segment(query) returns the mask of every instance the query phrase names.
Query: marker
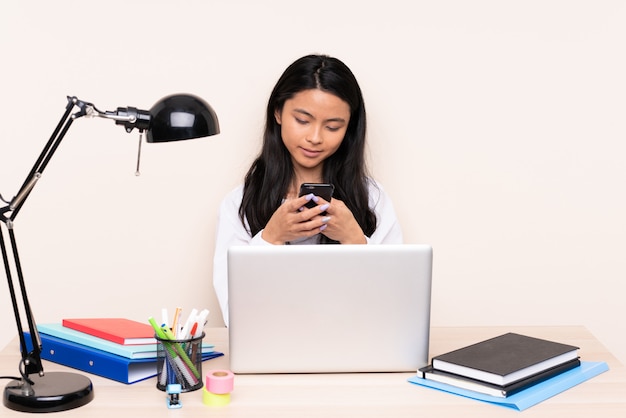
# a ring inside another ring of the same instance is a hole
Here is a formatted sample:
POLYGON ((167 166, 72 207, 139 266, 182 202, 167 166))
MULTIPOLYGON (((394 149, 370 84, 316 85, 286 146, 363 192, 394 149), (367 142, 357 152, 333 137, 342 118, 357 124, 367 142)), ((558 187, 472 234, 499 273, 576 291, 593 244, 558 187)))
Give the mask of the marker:
POLYGON ((180 333, 180 335, 178 335, 179 339, 185 339, 185 340, 190 338, 190 336, 189 332, 193 322, 195 319, 197 315, 198 311, 194 308, 189 315, 187 320, 180 333))
POLYGON ((162 323, 167 325, 168 323, 169 325, 169 318, 167 308, 162 308, 162 312, 161 310, 162 316, 162 323))
POLYGON ((196 331, 193 335, 194 338, 199 336, 202 335, 203 329, 205 327, 209 313, 210 313, 208 309, 203 309, 198 316, 197 322, 198 326, 196 331))
POLYGON ((158 326, 158 325, 153 317, 149 317, 148 320, 151 325, 155 331, 156 334, 160 339, 165 340, 169 339, 167 335, 163 332, 162 328, 158 326))

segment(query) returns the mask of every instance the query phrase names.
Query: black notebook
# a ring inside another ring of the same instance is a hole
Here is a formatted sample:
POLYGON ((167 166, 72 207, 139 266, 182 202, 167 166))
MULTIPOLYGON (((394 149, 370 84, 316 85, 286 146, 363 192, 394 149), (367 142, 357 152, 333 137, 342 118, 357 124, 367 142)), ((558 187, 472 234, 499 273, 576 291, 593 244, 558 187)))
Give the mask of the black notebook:
POLYGON ((434 369, 443 371, 502 386, 511 384, 541 372, 578 358, 578 347, 513 333, 508 333, 448 353, 433 357, 432 364, 434 369))
POLYGON ((503 386, 497 385, 442 371, 436 370, 431 366, 427 366, 419 370, 423 378, 432 380, 469 390, 497 397, 507 397, 549 379, 573 368, 577 367, 581 364, 579 359, 575 359, 541 372, 511 384, 503 386))

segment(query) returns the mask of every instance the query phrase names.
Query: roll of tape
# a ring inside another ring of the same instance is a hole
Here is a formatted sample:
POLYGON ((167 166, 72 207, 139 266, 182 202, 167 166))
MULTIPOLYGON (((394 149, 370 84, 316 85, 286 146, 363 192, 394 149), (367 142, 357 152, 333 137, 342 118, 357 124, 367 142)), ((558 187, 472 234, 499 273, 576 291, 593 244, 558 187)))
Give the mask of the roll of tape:
POLYGON ((214 394, 226 394, 232 392, 234 385, 234 375, 231 371, 225 370, 214 370, 208 372, 206 376, 206 387, 208 391, 214 394))
POLYGON ((203 404, 210 406, 224 406, 230 404, 230 393, 220 394, 210 393, 204 386, 203 391, 203 404))

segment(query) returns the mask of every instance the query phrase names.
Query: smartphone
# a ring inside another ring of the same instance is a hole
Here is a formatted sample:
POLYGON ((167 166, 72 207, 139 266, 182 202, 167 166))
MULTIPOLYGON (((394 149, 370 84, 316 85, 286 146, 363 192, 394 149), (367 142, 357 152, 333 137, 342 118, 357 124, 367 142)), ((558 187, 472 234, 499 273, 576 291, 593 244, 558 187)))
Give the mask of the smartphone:
MULTIPOLYGON (((328 202, 330 202, 334 191, 334 184, 318 183, 303 183, 300 187, 299 197, 300 196, 306 195, 311 193, 322 198, 328 202)), ((317 205, 314 201, 310 200, 305 206, 309 208, 313 208, 317 205)))

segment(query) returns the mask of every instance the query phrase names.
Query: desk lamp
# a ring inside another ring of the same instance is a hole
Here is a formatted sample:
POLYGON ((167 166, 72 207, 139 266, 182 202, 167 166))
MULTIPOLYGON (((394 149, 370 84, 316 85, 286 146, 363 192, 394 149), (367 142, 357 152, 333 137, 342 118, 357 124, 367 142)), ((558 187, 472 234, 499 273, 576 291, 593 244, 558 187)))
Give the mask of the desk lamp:
POLYGON ((24 202, 37 182, 74 120, 84 116, 112 119, 129 133, 136 127, 140 133, 137 171, 139 175, 139 158, 143 133, 146 130, 146 140, 150 143, 166 142, 196 138, 219 134, 219 124, 216 114, 208 104, 196 96, 182 94, 168 96, 160 100, 148 111, 130 107, 118 107, 116 111, 100 111, 93 104, 82 101, 75 97, 69 97, 64 114, 17 194, 10 201, 0 197, 6 206, 0 207, 0 220, 5 227, 0 226, 0 244, 20 342, 21 359, 18 367, 21 377, 15 377, 5 388, 3 402, 8 408, 24 412, 56 412, 80 407, 90 402, 94 397, 92 383, 88 378, 79 374, 63 372, 44 372, 40 355, 42 346, 28 298, 19 258, 14 230, 14 221, 24 202), (28 351, 12 273, 16 273, 22 300, 22 306, 30 336, 32 350, 28 351), (5 241, 4 227, 8 232, 12 261, 5 241))

